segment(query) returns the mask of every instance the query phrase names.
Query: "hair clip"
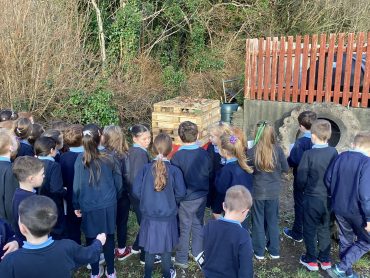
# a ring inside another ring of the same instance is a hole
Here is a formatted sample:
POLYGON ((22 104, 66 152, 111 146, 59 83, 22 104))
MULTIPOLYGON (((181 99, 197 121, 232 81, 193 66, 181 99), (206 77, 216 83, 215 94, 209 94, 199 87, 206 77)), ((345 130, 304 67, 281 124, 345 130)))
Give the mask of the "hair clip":
POLYGON ((17 133, 21 133, 21 130, 18 128, 16 128, 17 133))
POLYGON ((236 143, 238 139, 235 135, 231 135, 229 140, 231 144, 235 144, 236 143))
POLYGON ((83 132, 83 136, 91 136, 92 138, 93 135, 91 130, 86 130, 84 131, 83 132))

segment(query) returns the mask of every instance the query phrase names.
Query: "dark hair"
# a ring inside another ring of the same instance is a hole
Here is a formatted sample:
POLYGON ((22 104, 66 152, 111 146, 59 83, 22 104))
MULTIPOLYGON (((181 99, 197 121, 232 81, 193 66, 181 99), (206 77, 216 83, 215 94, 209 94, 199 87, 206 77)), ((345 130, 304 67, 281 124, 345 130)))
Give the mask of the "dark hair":
POLYGON ((44 167, 42 162, 38 159, 36 157, 28 156, 23 156, 16 158, 13 165, 13 172, 19 182, 23 182, 24 181, 30 176, 38 174, 44 167))
POLYGON ((43 126, 41 124, 35 123, 36 124, 32 124, 30 135, 29 134, 28 140, 30 144, 34 145, 35 141, 43 134, 44 130, 43 126))
POLYGON ((183 143, 191 143, 196 141, 197 140, 198 132, 198 128, 196 124, 192 122, 188 121, 184 121, 179 125, 178 132, 179 136, 183 143))
POLYGON ((313 122, 317 119, 317 115, 315 112, 311 111, 305 111, 301 113, 300 113, 298 117, 299 126, 300 124, 308 130, 310 130, 313 122))
POLYGON ((82 136, 83 126, 79 124, 73 124, 69 126, 68 126, 64 132, 64 140, 66 144, 70 147, 78 147, 82 145, 82 136))
POLYGON ((331 135, 331 125, 329 121, 322 119, 320 119, 313 122, 311 129, 311 133, 316 135, 318 139, 322 140, 323 141, 327 141, 330 139, 331 135))
POLYGON ((50 153, 51 149, 53 149, 55 150, 57 145, 56 141, 53 138, 49 137, 41 137, 37 139, 34 145, 34 149, 35 155, 40 156, 48 156, 50 153))
POLYGON ((18 114, 16 112, 9 109, 5 109, 0 111, 0 122, 11 120, 16 120, 18 118, 18 114))
POLYGON ((17 120, 17 123, 14 131, 16 135, 17 136, 21 139, 28 139, 28 137, 30 134, 32 129, 32 125, 31 121, 27 118, 21 118, 17 120))
POLYGON ((153 166, 153 174, 155 178, 154 185, 155 192, 156 191, 161 191, 165 188, 167 181, 167 172, 166 167, 163 161, 163 157, 167 157, 170 153, 172 150, 172 140, 169 135, 168 135, 164 133, 160 133, 160 134, 156 136, 153 142, 153 150, 156 155, 160 155, 154 163, 153 166))
POLYGON ((150 131, 148 127, 142 124, 136 124, 129 128, 129 131, 133 137, 137 137, 141 135, 142 133, 146 132, 150 132, 150 131))
POLYGON ((19 214, 20 222, 25 225, 31 234, 35 237, 39 238, 43 236, 47 235, 51 232, 57 221, 58 216, 56 204, 53 200, 45 196, 35 195, 27 198, 22 201, 19 206, 19 214))
POLYGON ((52 129, 59 130, 61 132, 63 132, 69 125, 69 124, 63 121, 59 120, 55 121, 54 120, 51 124, 50 128, 52 129))
POLYGON ((63 136, 62 132, 60 130, 52 129, 47 129, 42 135, 42 137, 49 137, 53 139, 56 143, 57 145, 61 145, 63 142, 63 138, 61 141, 60 137, 63 136))

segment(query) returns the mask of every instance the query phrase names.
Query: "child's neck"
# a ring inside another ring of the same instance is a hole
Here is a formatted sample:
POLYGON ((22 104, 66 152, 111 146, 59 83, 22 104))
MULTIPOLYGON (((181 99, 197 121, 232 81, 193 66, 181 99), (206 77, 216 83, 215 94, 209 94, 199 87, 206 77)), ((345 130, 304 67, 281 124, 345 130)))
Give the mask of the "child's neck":
POLYGON ((28 235, 25 235, 28 243, 35 245, 39 245, 47 241, 48 239, 48 235, 47 235, 40 237, 36 237, 30 234, 26 234, 28 235))
POLYGON ((188 143, 182 143, 182 145, 186 146, 191 145, 195 145, 196 143, 196 141, 188 143))
POLYGON ((11 157, 11 152, 7 152, 9 153, 1 154, 0 157, 5 157, 10 159, 11 157))
POLYGON ((34 189, 33 185, 26 182, 20 182, 20 188, 27 191, 32 192, 34 191, 34 189))
POLYGON ((236 221, 240 223, 243 222, 240 219, 240 213, 233 211, 227 211, 229 212, 225 212, 224 218, 230 220, 236 221))
POLYGON ((316 139, 314 142, 315 145, 323 145, 328 144, 328 141, 327 141, 316 139))

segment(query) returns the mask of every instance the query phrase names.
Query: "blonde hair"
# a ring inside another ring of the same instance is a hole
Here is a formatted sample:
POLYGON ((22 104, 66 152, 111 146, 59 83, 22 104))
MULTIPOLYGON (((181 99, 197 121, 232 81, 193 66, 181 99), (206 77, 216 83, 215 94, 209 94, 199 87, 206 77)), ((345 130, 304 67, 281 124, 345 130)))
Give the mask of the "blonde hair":
POLYGON ((104 127, 103 134, 104 138, 104 142, 103 144, 109 151, 113 151, 117 153, 121 157, 127 154, 128 149, 128 145, 122 129, 121 127, 114 125, 111 125, 104 127))
POLYGON ((235 134, 228 135, 230 134, 223 134, 220 138, 221 143, 220 146, 221 149, 227 152, 232 156, 236 157, 241 168, 247 172, 249 173, 253 173, 253 169, 247 164, 247 159, 245 151, 245 147, 242 143, 242 139, 241 141, 235 134))
POLYGON ((370 131, 366 131, 364 132, 360 132, 355 136, 354 141, 354 145, 359 148, 361 148, 370 149, 370 131))
POLYGON ((274 128, 270 122, 263 121, 257 124, 257 127, 255 143, 255 160, 254 162, 256 167, 260 170, 266 172, 273 172, 276 166, 276 153, 275 149, 276 139, 274 128))
POLYGON ((322 141, 327 141, 330 139, 332 131, 331 130, 331 125, 329 121, 323 119, 319 119, 319 120, 314 121, 311 127, 311 133, 317 136, 318 139, 322 141))
POLYGON ((17 150, 18 146, 17 140, 16 139, 12 133, 8 130, 4 128, 0 128, 0 155, 2 155, 7 154, 10 150, 11 152, 10 147, 14 148, 13 149, 13 151, 17 150))
POLYGON ((155 178, 154 183, 154 188, 157 192, 161 191, 165 188, 167 181, 167 177, 168 175, 165 163, 164 164, 163 158, 168 156, 172 150, 172 140, 168 135, 164 133, 160 133, 155 138, 153 142, 153 152, 157 155, 157 159, 154 163, 153 168, 153 174, 155 178))
POLYGON ((226 194, 224 204, 225 208, 230 211, 240 211, 251 208, 253 202, 252 197, 248 189, 245 187, 241 185, 236 185, 231 187, 226 191, 226 194))

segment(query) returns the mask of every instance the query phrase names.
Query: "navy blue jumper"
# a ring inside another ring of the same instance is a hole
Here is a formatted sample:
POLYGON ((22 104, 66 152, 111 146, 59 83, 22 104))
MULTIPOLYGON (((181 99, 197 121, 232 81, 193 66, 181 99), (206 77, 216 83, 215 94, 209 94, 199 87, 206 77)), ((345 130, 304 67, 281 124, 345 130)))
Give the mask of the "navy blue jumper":
POLYGON ((0 156, 0 218, 5 220, 9 223, 13 222, 12 221, 12 204, 13 196, 15 191, 19 186, 19 184, 13 173, 12 169, 12 165, 9 158, 0 156))

